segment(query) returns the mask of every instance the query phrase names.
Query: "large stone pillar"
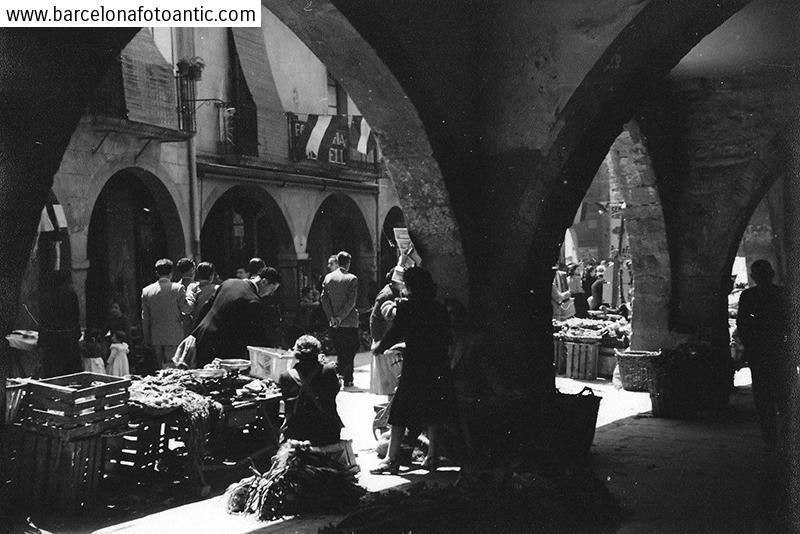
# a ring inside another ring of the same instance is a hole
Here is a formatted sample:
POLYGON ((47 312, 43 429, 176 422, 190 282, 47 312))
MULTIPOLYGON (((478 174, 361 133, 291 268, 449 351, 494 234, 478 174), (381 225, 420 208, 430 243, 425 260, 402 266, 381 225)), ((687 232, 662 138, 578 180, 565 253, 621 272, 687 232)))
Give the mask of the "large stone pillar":
POLYGON ((652 162, 637 123, 630 122, 614 143, 611 150, 616 172, 612 174, 625 200, 624 221, 631 248, 634 278, 634 292, 631 348, 635 350, 656 350, 669 345, 669 309, 671 290, 671 267, 663 211, 652 162))
MULTIPOLYGON (((7 345, 3 337, 12 327, 18 307, 20 286, 35 235, 40 214, 65 150, 94 85, 105 67, 134 33, 136 29, 76 30, 39 30, 2 28, 0 34, 0 126, 0 253, 0 338, 4 342, 0 346, 0 414, 5 413, 5 379, 7 375, 7 345)), ((10 524, 5 514, 30 512, 22 504, 12 505, 4 484, 0 491, 0 524, 10 524)), ((0 473, 7 472, 0 464, 0 473)))
MULTIPOLYGON (((787 269, 785 281, 788 304, 788 343, 781 370, 787 381, 788 394, 786 412, 781 419, 783 431, 779 438, 781 445, 778 450, 780 465, 784 467, 780 481, 784 493, 785 501, 781 507, 786 513, 786 522, 791 532, 800 532, 800 381, 798 377, 800 373, 800 319, 800 272, 796 267, 800 262, 800 115, 796 107, 792 109, 793 127, 789 136, 790 156, 790 170, 784 181, 785 236, 787 269)), ((800 81, 800 72, 794 72, 794 82, 800 81)), ((794 90, 795 99, 800 98, 800 91, 794 90)))

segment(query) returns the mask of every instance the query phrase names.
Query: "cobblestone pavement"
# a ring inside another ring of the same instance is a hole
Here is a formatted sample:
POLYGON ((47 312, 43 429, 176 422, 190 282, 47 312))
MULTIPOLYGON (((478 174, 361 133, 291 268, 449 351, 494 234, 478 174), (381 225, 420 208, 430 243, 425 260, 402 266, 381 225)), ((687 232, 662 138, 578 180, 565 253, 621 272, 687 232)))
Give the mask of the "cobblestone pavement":
MULTIPOLYGON (((625 513, 618 534, 663 533, 773 533, 776 529, 768 522, 771 481, 768 456, 761 441, 749 387, 749 375, 746 369, 737 374, 737 386, 729 408, 721 412, 702 414, 697 419, 685 421, 652 418, 648 394, 616 390, 608 380, 580 381, 557 377, 557 386, 564 393, 577 393, 587 384, 603 397, 591 459, 597 473, 605 479, 611 491, 620 498, 625 513)), ((98 534, 181 533, 204 534, 316 534, 318 528, 338 520, 334 515, 261 523, 249 517, 226 515, 222 495, 218 496, 102 528, 69 529, 56 532, 94 532, 98 534)), ((352 439, 362 470, 361 481, 371 492, 399 485, 424 477, 424 471, 404 473, 400 476, 372 476, 367 472, 377 461, 370 423, 374 414, 373 405, 386 399, 369 393, 369 354, 360 354, 356 362, 355 387, 340 394, 339 407, 346 426, 344 437, 352 439)), ((436 473, 435 480, 444 483, 456 480, 457 469, 436 473)))

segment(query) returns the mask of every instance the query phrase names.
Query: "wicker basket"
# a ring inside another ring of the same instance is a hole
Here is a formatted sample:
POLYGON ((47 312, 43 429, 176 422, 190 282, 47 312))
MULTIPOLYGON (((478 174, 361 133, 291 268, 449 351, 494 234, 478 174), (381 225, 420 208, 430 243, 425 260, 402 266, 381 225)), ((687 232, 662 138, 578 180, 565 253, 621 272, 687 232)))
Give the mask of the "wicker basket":
POLYGON ((630 391, 647 391, 652 372, 652 359, 660 355, 660 351, 655 352, 641 351, 623 351, 615 350, 615 353, 619 367, 621 381, 624 389, 630 391))

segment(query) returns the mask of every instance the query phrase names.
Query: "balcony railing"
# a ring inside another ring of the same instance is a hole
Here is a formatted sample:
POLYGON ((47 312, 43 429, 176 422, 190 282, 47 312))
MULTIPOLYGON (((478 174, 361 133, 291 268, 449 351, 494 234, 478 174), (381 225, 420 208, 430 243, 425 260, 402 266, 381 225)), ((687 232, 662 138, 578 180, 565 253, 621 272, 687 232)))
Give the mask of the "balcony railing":
POLYGON ((297 114, 289 112, 287 116, 289 135, 289 143, 290 157, 296 162, 311 161, 332 169, 349 169, 372 174, 380 174, 380 169, 377 154, 377 149, 373 148, 368 154, 363 154, 357 150, 355 142, 351 140, 350 126, 352 121, 352 116, 340 115, 318 115, 317 117, 330 117, 330 122, 324 133, 320 131, 321 138, 315 151, 308 149, 308 139, 311 134, 305 131, 309 118, 309 114, 297 114))

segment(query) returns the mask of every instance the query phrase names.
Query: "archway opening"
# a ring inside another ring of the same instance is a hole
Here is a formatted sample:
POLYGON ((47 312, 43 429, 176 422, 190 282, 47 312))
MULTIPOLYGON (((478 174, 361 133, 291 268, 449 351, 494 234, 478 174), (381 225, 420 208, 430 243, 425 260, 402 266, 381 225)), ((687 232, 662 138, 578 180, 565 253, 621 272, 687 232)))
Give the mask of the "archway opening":
POLYGON ((282 276, 283 282, 276 296, 285 309, 294 309, 297 303, 298 279, 297 259, 288 226, 279 206, 267 192, 257 187, 234 186, 225 192, 212 206, 204 222, 201 233, 201 248, 204 261, 212 262, 222 280, 234 276, 238 267, 246 267, 249 260, 254 257, 260 257, 270 266, 277 268, 282 276))
POLYGON ((377 283, 374 251, 367 224, 361 211, 354 201, 345 195, 336 193, 326 198, 317 210, 309 232, 307 247, 309 258, 309 272, 312 280, 319 281, 327 272, 326 264, 328 257, 341 251, 350 252, 352 259, 350 271, 359 278, 358 308, 367 308, 370 304, 370 297, 374 297, 377 283))
POLYGON ((201 248, 204 260, 212 262, 223 279, 235 276, 237 268, 246 267, 249 260, 254 257, 261 257, 268 265, 277 266, 280 249, 277 233, 270 222, 264 203, 245 187, 237 186, 230 189, 220 197, 210 210, 202 228, 201 237, 201 248))
POLYGON ((86 325, 99 326, 104 324, 109 304, 113 301, 121 304, 123 312, 134 325, 138 323, 141 295, 141 289, 155 279, 154 264, 159 258, 180 254, 183 249, 183 240, 180 219, 170 196, 158 178, 138 169, 125 169, 112 176, 101 190, 93 209, 88 232, 87 256, 90 262, 86 283, 86 325))

